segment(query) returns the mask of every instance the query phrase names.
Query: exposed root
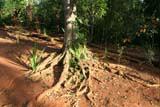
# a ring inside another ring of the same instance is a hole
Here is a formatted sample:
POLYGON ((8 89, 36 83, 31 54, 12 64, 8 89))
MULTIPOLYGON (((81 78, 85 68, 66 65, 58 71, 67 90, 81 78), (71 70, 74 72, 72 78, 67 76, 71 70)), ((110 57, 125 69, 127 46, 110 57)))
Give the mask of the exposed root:
POLYGON ((46 68, 47 65, 51 64, 53 59, 54 59, 54 55, 52 55, 54 54, 50 55, 45 59, 44 60, 42 63, 40 63, 36 70, 37 71, 39 72, 40 71, 46 68))
POLYGON ((111 72, 115 74, 119 75, 126 79, 136 82, 146 87, 152 87, 156 88, 160 87, 160 83, 155 83, 147 80, 143 80, 143 79, 134 75, 130 75, 132 74, 122 72, 122 71, 115 68, 112 68, 111 72))
POLYGON ((88 86, 86 82, 88 81, 84 80, 81 84, 79 88, 76 93, 77 96, 84 95, 82 94, 87 94, 89 89, 88 90, 88 86))
POLYGON ((64 53, 63 53, 61 54, 60 54, 56 56, 55 54, 51 55, 47 58, 38 66, 36 71, 38 71, 38 72, 43 70, 49 67, 52 67, 58 64, 60 60, 64 57, 64 53))
POLYGON ((81 61, 79 65, 82 70, 83 77, 84 76, 87 80, 86 72, 82 63, 81 61))
POLYGON ((83 94, 85 93, 81 91, 84 90, 84 87, 88 87, 87 82, 88 82, 89 74, 89 70, 84 67, 85 64, 84 64, 81 62, 78 63, 79 69, 77 71, 76 68, 74 68, 70 67, 69 62, 71 57, 69 52, 66 52, 65 56, 64 54, 63 62, 63 66, 64 66, 63 70, 61 74, 61 76, 58 83, 54 86, 54 91, 61 91, 62 88, 70 88, 72 90, 76 89, 76 93, 79 93, 76 95, 81 95, 79 94, 80 92, 83 94), (70 70, 73 72, 75 73, 69 76, 70 70), (83 80, 82 78, 83 76, 83 80))
POLYGON ((63 53, 55 57, 55 58, 51 61, 55 63, 49 65, 52 66, 53 66, 57 64, 62 63, 63 65, 63 69, 59 79, 58 78, 58 83, 57 81, 56 85, 45 91, 41 94, 38 96, 37 100, 39 103, 42 99, 43 101, 43 99, 47 94, 47 96, 52 94, 53 91, 56 95, 58 92, 64 92, 61 90, 65 87, 63 85, 65 84, 66 80, 67 79, 65 79, 68 73, 69 69, 69 60, 70 56, 68 52, 63 52, 63 53), (55 59, 57 60, 54 60, 55 59))
POLYGON ((53 71, 53 67, 59 63, 62 59, 64 57, 64 53, 62 53, 56 56, 55 54, 52 54, 49 56, 40 64, 39 65, 37 68, 36 72, 32 72, 34 73, 31 72, 26 76, 29 77, 31 80, 36 81, 40 79, 42 77, 41 74, 45 73, 49 73, 53 71))
POLYGON ((155 83, 143 80, 143 79, 133 76, 129 74, 124 73, 123 76, 123 77, 135 82, 136 82, 146 87, 152 87, 156 88, 160 87, 160 84, 159 83, 155 83))
POLYGON ((62 73, 58 83, 53 87, 57 90, 54 90, 57 91, 60 89, 61 89, 62 86, 63 88, 66 81, 65 79, 68 73, 69 69, 69 64, 70 56, 69 52, 66 52, 63 57, 62 60, 63 58, 63 65, 64 65, 62 73))
POLYGON ((77 66, 75 68, 70 66, 70 59, 75 57, 70 53, 71 52, 65 51, 64 52, 56 56, 49 56, 45 61, 41 63, 37 70, 39 70, 39 72, 37 72, 32 76, 39 75, 43 72, 49 71, 53 72, 53 70, 54 66, 61 65, 59 66, 60 68, 62 64, 63 69, 60 73, 60 75, 58 78, 57 82, 54 86, 49 89, 45 91, 37 97, 37 102, 41 102, 47 96, 59 96, 63 96, 59 94, 65 94, 64 90, 66 90, 74 93, 74 94, 77 98, 82 95, 86 95, 89 100, 88 96, 87 96, 90 91, 89 85, 90 71, 89 66, 86 61, 81 60, 76 62, 77 66))

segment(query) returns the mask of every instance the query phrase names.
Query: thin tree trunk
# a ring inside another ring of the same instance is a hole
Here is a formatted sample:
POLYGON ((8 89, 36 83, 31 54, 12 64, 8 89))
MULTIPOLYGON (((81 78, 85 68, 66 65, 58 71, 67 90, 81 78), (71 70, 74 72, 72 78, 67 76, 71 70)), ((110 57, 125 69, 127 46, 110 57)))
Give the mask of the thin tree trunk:
POLYGON ((32 12, 33 4, 33 0, 27 0, 27 13, 29 20, 29 25, 31 28, 32 18, 33 20, 32 12))

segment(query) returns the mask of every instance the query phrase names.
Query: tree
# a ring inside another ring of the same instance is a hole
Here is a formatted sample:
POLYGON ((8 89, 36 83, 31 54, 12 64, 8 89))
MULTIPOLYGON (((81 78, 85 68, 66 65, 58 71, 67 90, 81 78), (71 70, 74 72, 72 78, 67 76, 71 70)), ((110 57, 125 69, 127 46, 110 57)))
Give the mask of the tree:
POLYGON ((33 6, 32 8, 33 2, 33 0, 27 0, 26 3, 27 1, 26 11, 27 9, 27 14, 29 18, 29 22, 32 23, 32 18, 33 20, 32 16, 32 12, 33 6))
POLYGON ((69 70, 69 60, 70 62, 71 56, 69 50, 70 46, 73 45, 74 45, 74 43, 77 37, 75 36, 77 36, 76 31, 76 16, 77 18, 76 12, 77 8, 76 10, 76 0, 63 0, 64 10, 65 26, 64 41, 64 42, 62 50, 63 51, 62 58, 64 67, 60 80, 59 78, 59 83, 57 85, 58 87, 62 85, 62 83, 63 85, 65 81, 64 78, 65 76, 69 70))
POLYGON ((84 51, 87 50, 85 46, 84 42, 82 38, 83 37, 82 35, 78 35, 79 33, 77 32, 76 19, 77 18, 76 11, 76 0, 63 0, 64 11, 65 19, 65 24, 64 43, 60 53, 57 53, 57 55, 55 57, 51 55, 42 63, 40 65, 37 69, 39 74, 39 72, 43 71, 43 72, 54 69, 53 68, 53 67, 59 65, 60 68, 59 69, 63 68, 61 72, 58 73, 61 73, 58 80, 51 89, 47 90, 38 97, 38 101, 40 101, 44 98, 47 93, 52 93, 53 91, 56 92, 63 93, 63 89, 67 89, 71 91, 75 90, 76 88, 75 94, 78 96, 89 92, 89 85, 88 87, 89 81, 89 69, 87 61, 83 60, 83 59, 85 56, 84 51), (49 67, 45 67, 49 65, 49 67))

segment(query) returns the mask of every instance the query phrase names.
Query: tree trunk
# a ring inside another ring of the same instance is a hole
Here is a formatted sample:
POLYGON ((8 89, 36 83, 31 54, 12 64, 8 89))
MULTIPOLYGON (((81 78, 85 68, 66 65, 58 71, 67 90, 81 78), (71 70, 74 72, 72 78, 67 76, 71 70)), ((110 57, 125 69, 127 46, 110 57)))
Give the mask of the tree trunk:
POLYGON ((33 5, 33 1, 31 0, 27 0, 27 5, 26 10, 27 8, 27 13, 29 20, 30 26, 31 28, 32 19, 33 15, 32 17, 32 10, 33 6, 31 5, 33 5))
POLYGON ((65 27, 64 40, 64 44, 63 49, 66 50, 67 50, 68 46, 77 38, 76 31, 76 16, 77 18, 76 12, 77 8, 76 10, 76 0, 63 0, 64 5, 65 19, 65 27))
MULTIPOLYGON (((84 69, 84 63, 86 68, 89 65, 85 62, 77 62, 77 63, 79 66, 79 71, 78 71, 72 67, 75 72, 73 75, 70 75, 69 71, 71 70, 70 68, 70 64, 69 62, 72 57, 72 60, 74 56, 68 50, 68 46, 69 46, 73 44, 77 38, 76 31, 76 8, 75 1, 77 0, 63 0, 64 5, 65 19, 65 30, 64 39, 63 52, 53 58, 53 56, 52 55, 46 59, 45 60, 44 62, 40 64, 39 68, 36 68, 40 71, 45 71, 45 72, 49 70, 49 71, 56 67, 60 67, 58 68, 63 70, 61 72, 57 71, 60 73, 58 77, 56 75, 56 82, 54 83, 52 88, 45 91, 37 97, 37 102, 41 102, 45 99, 47 95, 53 93, 53 92, 57 94, 60 93, 61 95, 66 93, 62 90, 65 88, 69 91, 69 90, 73 92, 74 89, 75 91, 75 95, 78 96, 85 94, 88 99, 87 95, 90 91, 89 84, 89 75, 90 73, 84 69), (84 79, 80 79, 79 75, 83 75, 84 79), (72 84, 72 81, 75 81, 75 84, 72 84), (76 80, 74 78, 75 76, 78 77, 76 80), (49 65, 49 67, 45 67, 49 65)), ((39 73, 40 75, 43 73, 39 73)), ((88 68, 89 70, 89 67, 88 68)), ((34 76, 33 77, 34 79, 34 76)))
POLYGON ((18 16, 21 10, 22 9, 16 9, 16 7, 13 11, 13 19, 15 27, 17 30, 18 22, 18 16))

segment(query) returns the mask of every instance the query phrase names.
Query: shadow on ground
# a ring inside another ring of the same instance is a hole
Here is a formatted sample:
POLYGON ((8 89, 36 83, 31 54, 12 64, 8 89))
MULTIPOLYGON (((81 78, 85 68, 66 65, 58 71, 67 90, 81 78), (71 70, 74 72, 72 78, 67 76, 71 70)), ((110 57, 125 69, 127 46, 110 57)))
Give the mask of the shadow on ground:
POLYGON ((1 30, 0 33, 0 46, 1 50, 3 50, 3 53, 0 52, 0 55, 3 57, 10 58, 8 59, 12 60, 18 64, 19 64, 27 68, 29 68, 26 64, 26 62, 24 62, 20 59, 21 55, 28 53, 26 54, 28 54, 33 50, 33 46, 36 41, 38 44, 38 50, 42 50, 41 51, 45 48, 45 51, 43 52, 50 54, 55 52, 59 52, 62 44, 63 43, 54 41, 54 43, 52 43, 49 41, 42 40, 37 38, 27 37, 23 35, 18 35, 21 36, 19 41, 21 42, 17 43, 17 37, 13 34, 8 31, 1 30), (5 53, 7 54, 3 54, 4 53, 5 53))
POLYGON ((110 52, 107 53, 107 54, 104 52, 105 51, 97 48, 90 47, 90 50, 94 53, 95 53, 94 55, 100 58, 101 61, 110 63, 110 65, 112 65, 117 69, 122 68, 120 69, 124 72, 133 71, 129 73, 139 73, 143 75, 144 73, 145 75, 143 76, 147 76, 148 74, 154 77, 157 77, 159 80, 160 82, 160 68, 156 67, 152 66, 154 65, 150 65, 147 63, 148 64, 144 63, 141 63, 141 61, 139 62, 133 62, 129 60, 125 59, 125 57, 123 56, 121 57, 120 62, 118 62, 119 56, 120 55, 110 52))

